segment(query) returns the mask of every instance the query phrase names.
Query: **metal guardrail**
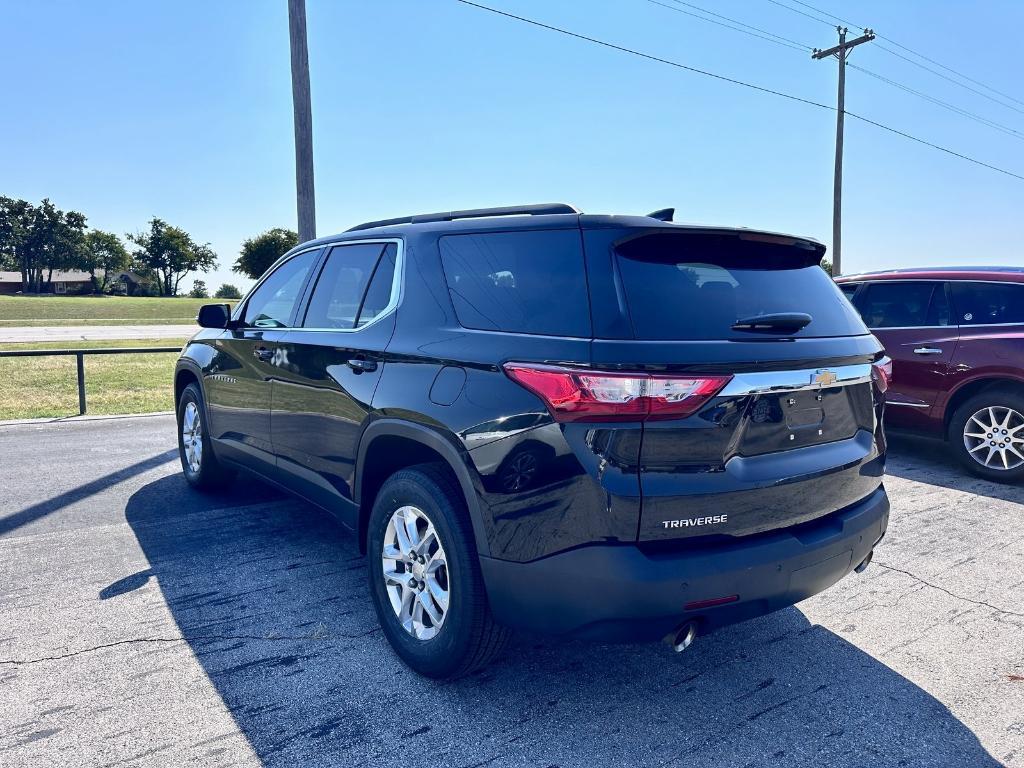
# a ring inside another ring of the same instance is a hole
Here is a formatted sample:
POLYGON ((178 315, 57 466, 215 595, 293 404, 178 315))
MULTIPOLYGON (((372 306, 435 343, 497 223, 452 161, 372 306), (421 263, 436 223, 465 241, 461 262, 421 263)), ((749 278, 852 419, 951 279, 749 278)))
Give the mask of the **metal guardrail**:
POLYGON ((44 349, 22 350, 0 350, 0 358, 9 357, 72 356, 76 357, 78 396, 79 402, 79 415, 85 415, 87 410, 85 386, 84 355, 93 355, 135 354, 180 352, 182 347, 178 346, 156 347, 101 348, 81 349, 44 349))

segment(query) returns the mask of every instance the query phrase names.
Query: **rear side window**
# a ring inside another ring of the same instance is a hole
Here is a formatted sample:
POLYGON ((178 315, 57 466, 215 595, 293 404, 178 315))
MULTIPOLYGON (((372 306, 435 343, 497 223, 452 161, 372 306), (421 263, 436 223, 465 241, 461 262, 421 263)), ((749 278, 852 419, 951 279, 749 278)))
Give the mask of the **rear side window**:
POLYGON ((1024 323, 1024 284, 1006 283, 993 283, 962 281, 953 281, 952 287, 957 323, 961 325, 1024 323))
POLYGON ((929 327, 950 325, 950 313, 944 283, 920 281, 908 282, 885 281, 869 284, 865 294, 858 301, 865 322, 869 328, 929 327))
POLYGON ((376 266, 356 321, 356 327, 364 326, 385 312, 390 305, 395 288, 394 283, 397 253, 397 245, 391 242, 386 247, 376 266))
MULTIPOLYGON (((337 246, 332 249, 316 283, 303 325, 308 328, 341 329, 351 329, 355 327, 363 299, 381 255, 385 248, 385 244, 379 242, 337 246)), ((387 288, 390 294, 390 282, 387 288)))
POLYGON ((589 338, 591 334, 588 296, 579 230, 575 229, 456 235, 442 237, 438 243, 448 288, 460 324, 466 328, 589 338))
POLYGON ((783 334, 787 336, 810 337, 859 335, 867 332, 859 316, 829 275, 815 263, 814 254, 791 247, 744 241, 737 238, 679 234, 645 236, 617 247, 618 267, 636 339, 671 340, 752 339, 758 335, 731 328, 736 322, 776 314, 809 313, 811 322, 798 331, 783 334))

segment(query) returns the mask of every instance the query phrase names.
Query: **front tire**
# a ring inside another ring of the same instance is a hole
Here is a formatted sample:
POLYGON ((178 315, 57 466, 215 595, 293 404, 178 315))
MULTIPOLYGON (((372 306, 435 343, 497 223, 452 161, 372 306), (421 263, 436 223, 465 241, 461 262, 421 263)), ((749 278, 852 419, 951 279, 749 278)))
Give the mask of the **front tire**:
POLYGON ((185 386, 177 406, 177 427, 179 456, 185 478, 193 487, 206 491, 222 488, 229 484, 234 477, 234 471, 224 466, 215 456, 209 434, 207 417, 202 394, 198 386, 193 383, 185 386))
POLYGON ((488 604, 468 513, 460 490, 446 465, 424 464, 394 473, 377 494, 366 533, 370 592, 385 636, 399 657, 417 673, 435 679, 455 679, 486 665, 503 650, 510 632, 494 621, 488 604))
POLYGON ((1017 390, 998 388, 983 392, 971 398, 958 408, 950 422, 948 440, 953 451, 970 472, 978 476, 998 482, 1018 482, 1024 479, 1024 394, 1017 390))

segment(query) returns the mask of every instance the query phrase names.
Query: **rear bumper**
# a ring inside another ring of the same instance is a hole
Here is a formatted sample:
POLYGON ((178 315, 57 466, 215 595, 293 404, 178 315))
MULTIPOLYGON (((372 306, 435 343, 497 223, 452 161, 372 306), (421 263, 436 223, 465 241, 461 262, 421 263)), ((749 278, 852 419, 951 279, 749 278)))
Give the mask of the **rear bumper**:
POLYGON ((885 534, 890 506, 884 489, 880 487, 863 501, 820 520, 732 542, 672 552, 651 552, 634 545, 590 545, 525 563, 480 557, 490 604, 497 620, 509 626, 550 634, 567 635, 605 641, 636 641, 660 639, 687 620, 698 620, 702 632, 784 608, 830 587, 861 563, 885 534), (686 611, 687 603, 738 595, 738 600, 716 607, 686 611))

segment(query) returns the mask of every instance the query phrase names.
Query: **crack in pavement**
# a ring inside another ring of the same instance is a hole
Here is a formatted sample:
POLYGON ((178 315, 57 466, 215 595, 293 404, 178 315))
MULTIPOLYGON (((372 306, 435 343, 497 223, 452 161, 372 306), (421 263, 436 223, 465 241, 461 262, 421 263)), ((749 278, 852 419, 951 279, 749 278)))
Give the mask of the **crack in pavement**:
POLYGON ((874 564, 885 569, 906 575, 913 579, 919 583, 944 593, 956 599, 989 608, 1003 614, 1024 618, 1024 613, 1020 613, 999 607, 982 600, 978 600, 957 594, 943 587, 923 579, 908 571, 885 564, 875 560, 874 564))
POLYGON ((381 631, 379 626, 361 633, 333 635, 325 634, 315 634, 294 636, 278 635, 263 636, 259 635, 207 635, 167 637, 133 638, 98 645, 54 656, 40 657, 32 659, 0 659, 0 665, 10 665, 19 666, 61 660, 92 652, 126 645, 152 643, 188 643, 208 641, 268 641, 272 642, 287 641, 316 641, 338 639, 358 639, 381 631))

